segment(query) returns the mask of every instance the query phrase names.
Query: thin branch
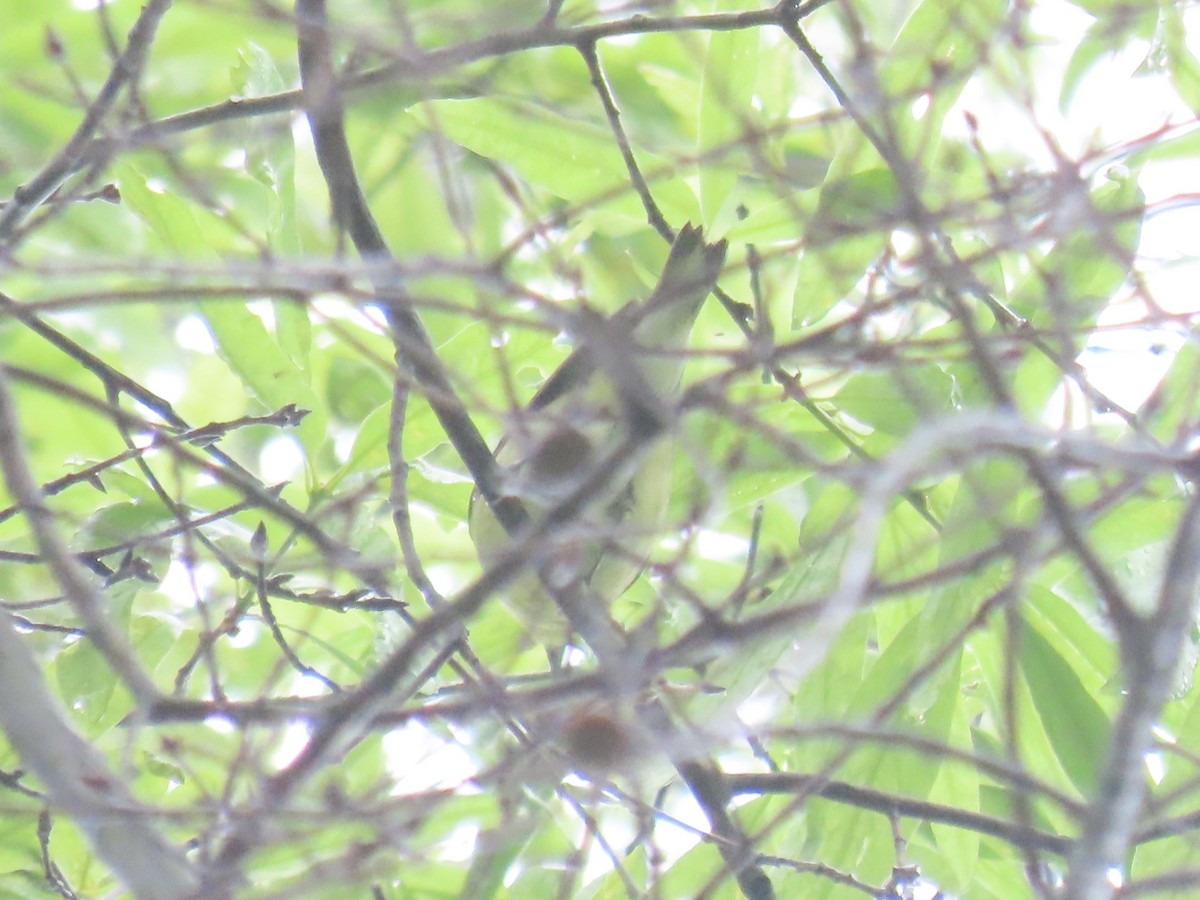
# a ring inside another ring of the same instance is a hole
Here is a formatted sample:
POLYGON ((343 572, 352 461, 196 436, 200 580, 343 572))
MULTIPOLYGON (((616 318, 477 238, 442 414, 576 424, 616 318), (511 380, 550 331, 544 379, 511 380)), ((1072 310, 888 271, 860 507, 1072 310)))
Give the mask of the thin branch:
POLYGON ((89 147, 91 137, 112 108, 123 88, 137 81, 147 58, 160 22, 172 4, 171 0, 149 0, 129 34, 125 50, 115 62, 105 82, 74 133, 63 148, 35 177, 15 191, 11 200, 0 213, 0 244, 10 242, 16 229, 27 214, 53 193, 80 163, 89 147))
POLYGON ((641 172, 627 135, 620 121, 620 112, 602 68, 595 41, 588 41, 578 45, 578 49, 586 64, 593 88, 598 96, 629 176, 632 187, 645 209, 649 225, 667 242, 674 241, 675 234, 652 195, 650 187, 641 172))
POLYGON ((9 387, 7 370, 0 366, 0 466, 9 490, 21 507, 33 533, 42 558, 59 583, 66 598, 86 629, 90 639, 132 693, 139 706, 150 707, 160 692, 141 665, 132 645, 109 619, 102 600, 63 539, 52 514, 34 480, 26 459, 16 407, 9 387))
POLYGON ((817 776, 793 773, 756 773, 725 776, 726 786, 732 795, 790 794, 795 793, 815 796, 886 815, 895 815, 948 825, 998 838, 1017 847, 1066 856, 1075 843, 1072 838, 1048 833, 983 814, 852 785, 817 776))

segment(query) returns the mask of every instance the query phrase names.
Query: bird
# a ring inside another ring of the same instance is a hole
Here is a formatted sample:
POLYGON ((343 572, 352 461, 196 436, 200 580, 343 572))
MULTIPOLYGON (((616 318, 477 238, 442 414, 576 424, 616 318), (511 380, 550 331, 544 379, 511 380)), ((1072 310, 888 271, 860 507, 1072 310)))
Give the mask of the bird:
MULTIPOLYGON (((686 359, 683 353, 698 313, 720 274, 728 247, 725 241, 706 243, 702 228, 689 224, 677 231, 658 283, 644 302, 631 302, 609 318, 591 317, 578 346, 542 385, 495 448, 503 495, 519 499, 533 521, 568 495, 631 430, 631 405, 663 406, 678 394, 686 359), (649 394, 629 400, 631 391, 649 394)), ((502 590, 501 599, 523 626, 529 638, 549 650, 568 644, 572 629, 540 579, 550 578, 556 590, 579 590, 609 606, 634 582, 644 567, 649 543, 666 516, 674 447, 669 435, 658 435, 637 459, 635 470, 592 496, 579 521, 556 531, 537 561, 542 577, 531 567, 502 590)), ((477 490, 472 493, 468 514, 469 531, 484 569, 504 556, 511 539, 477 490)))

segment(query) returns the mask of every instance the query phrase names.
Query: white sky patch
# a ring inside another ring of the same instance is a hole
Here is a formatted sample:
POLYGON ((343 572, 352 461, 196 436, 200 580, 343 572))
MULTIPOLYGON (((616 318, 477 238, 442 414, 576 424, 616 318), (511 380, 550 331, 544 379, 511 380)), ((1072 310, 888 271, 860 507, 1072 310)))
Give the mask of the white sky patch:
MULTIPOLYGON (((427 566, 426 574, 436 590, 447 596, 451 595, 463 586, 462 574, 460 568, 455 565, 440 565, 435 563, 427 566)), ((412 510, 415 514, 418 508, 414 503, 412 510)), ((414 520, 418 517, 414 514, 414 520)))
POLYGON ((1200 242, 1200 197, 1186 195, 1200 195, 1200 174, 1195 165, 1170 161, 1147 168, 1139 180, 1152 211, 1142 225, 1142 244, 1146 255, 1157 264, 1148 273, 1152 293, 1168 312, 1186 312, 1196 308, 1195 291, 1185 292, 1189 279, 1194 277, 1200 242), (1178 297, 1186 297, 1188 301, 1181 306, 1174 300, 1178 297))
POLYGON ((218 714, 207 716, 203 721, 204 726, 217 733, 223 735, 229 735, 235 733, 239 727, 228 715, 218 714))
POLYGON ((199 591, 203 599, 219 582, 221 577, 214 567, 206 565, 193 566, 190 570, 181 559, 173 558, 158 588, 166 596, 181 600, 190 605, 195 599, 195 593, 199 591))
POLYGON ((282 434, 269 439, 260 452, 259 466, 263 479, 268 483, 275 483, 293 480, 303 473, 305 461, 304 451, 292 436, 282 434))
POLYGON ((479 823, 473 822, 464 822, 452 829, 445 839, 438 842, 437 859, 448 862, 468 862, 474 857, 480 831, 479 823))
POLYGON ((913 103, 910 110, 912 117, 915 121, 919 121, 924 118, 931 106, 932 102, 932 98, 930 94, 926 93, 916 99, 913 103))
POLYGON ((262 625, 252 618, 243 617, 239 622, 236 630, 222 639, 233 649, 244 649, 254 644, 260 637, 263 629, 262 625))
POLYGON ((334 434, 334 452, 335 456, 340 462, 344 463, 349 460, 358 436, 358 431, 350 429, 338 429, 334 434))
POLYGON ((1091 340, 1079 359, 1090 384, 1124 409, 1134 412, 1142 404, 1164 375, 1182 341, 1178 336, 1143 330, 1122 330, 1099 334, 1091 340), (1160 344, 1163 348, 1157 352, 1152 348, 1160 344))
MULTIPOLYGON (((385 335, 386 331, 377 316, 368 315, 362 307, 356 305, 344 295, 337 293, 313 295, 308 305, 318 319, 329 321, 346 321, 385 335)), ((315 336, 321 340, 325 340, 326 336, 319 333, 315 336)), ((328 339, 331 343, 334 339, 331 334, 328 339)))
POLYGON ((940 894, 940 889, 935 883, 923 878, 912 884, 912 894, 913 900, 935 900, 940 894))
POLYGON ((235 148, 227 153, 221 160, 221 164, 227 168, 238 170, 246 170, 248 157, 246 151, 242 148, 235 148))
POLYGON ((327 683, 316 677, 302 673, 296 680, 295 695, 303 697, 326 697, 329 693, 329 687, 327 683))
POLYGON ((395 780, 392 795, 401 795, 455 787, 477 774, 478 766, 465 749, 447 737, 436 733, 419 723, 411 722, 402 728, 389 731, 382 739, 383 748, 388 761, 388 770, 395 780))
MULTIPOLYGON (((781 704, 785 699, 779 689, 764 690, 760 688, 752 693, 750 697, 738 706, 737 711, 738 718, 743 725, 752 731, 764 726, 770 726, 775 720, 779 713, 781 704)), ((774 684, 767 687, 774 688, 774 684)))
POLYGON ((247 305, 247 309, 256 315, 272 333, 274 333, 276 321, 274 304, 270 301, 261 299, 250 301, 247 305))
POLYGON ((157 368, 150 371, 146 378, 146 385, 149 390, 171 403, 179 401, 184 395, 188 387, 188 380, 185 374, 178 369, 157 368))
POLYGON ((1165 777, 1166 773, 1166 767, 1162 754, 1156 751, 1145 754, 1144 761, 1147 772, 1150 778, 1155 785, 1161 784, 1165 777))
POLYGON ((205 354, 212 354, 216 352, 216 345, 211 333, 202 318, 198 315, 188 315, 181 319, 176 327, 174 336, 176 344, 183 349, 205 354))
POLYGON ((695 548, 700 558, 714 560, 722 560, 745 559, 749 549, 749 541, 743 536, 705 529, 699 529, 695 536, 695 548))
POLYGON ((309 743, 310 737, 310 731, 308 726, 302 723, 294 723, 287 726, 284 732, 279 745, 271 756, 271 765, 279 769, 285 768, 293 762, 309 743))
POLYGON ((148 431, 137 431, 130 434, 130 440, 134 447, 139 449, 144 450, 152 446, 157 436, 154 432, 148 431))

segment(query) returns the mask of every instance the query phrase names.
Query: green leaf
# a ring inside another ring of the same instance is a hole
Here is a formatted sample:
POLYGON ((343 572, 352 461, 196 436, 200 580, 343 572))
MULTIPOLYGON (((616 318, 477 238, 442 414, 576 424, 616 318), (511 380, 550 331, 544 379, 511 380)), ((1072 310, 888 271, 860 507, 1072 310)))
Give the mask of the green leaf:
POLYGON ((272 412, 290 404, 311 411, 295 430, 310 457, 309 464, 326 440, 326 414, 310 385, 308 377, 284 351, 271 335, 262 319, 247 306, 236 302, 207 301, 199 305, 201 313, 217 344, 222 358, 248 389, 262 404, 263 412, 272 412))
POLYGON ((1172 360, 1169 368, 1147 401, 1140 414, 1144 424, 1156 439, 1168 445, 1178 442, 1189 434, 1190 424, 1200 412, 1200 395, 1193 388, 1200 381, 1200 336, 1195 332, 1191 332, 1172 360))
MULTIPOLYGON (((515 169, 525 180, 574 205, 637 222, 646 220, 642 205, 629 189, 629 176, 609 130, 524 102, 495 98, 467 100, 441 100, 413 108, 407 112, 422 127, 439 130, 455 142, 477 154, 515 169)), ((694 195, 672 166, 648 152, 639 151, 637 155, 654 197, 670 221, 699 221, 700 211, 694 195)))
MULTIPOLYGON (((1128 600, 1139 612, 1149 614, 1156 608, 1161 589, 1166 562, 1177 524, 1183 512, 1183 500, 1175 494, 1175 481, 1172 476, 1147 482, 1141 494, 1114 506, 1095 522, 1088 535, 1096 557, 1104 561, 1128 600)), ((1072 560, 1071 595, 1092 601, 1095 590, 1088 575, 1076 561, 1072 560)), ((1111 647, 1111 637, 1096 635, 1102 645, 1111 647)), ((1107 663, 1113 662, 1110 656, 1105 656, 1107 663)))
POLYGON ((1087 204, 1076 213, 1083 220, 1059 239, 1033 272, 1013 291, 1011 305, 1014 310, 1051 331, 1064 356, 1073 357, 1082 347, 1081 335, 1086 335, 1127 277, 1140 237, 1145 199, 1135 176, 1114 171, 1086 196, 1080 184, 1077 203, 1087 204))
POLYGON ((103 655, 90 641, 79 641, 57 655, 55 666, 57 685, 64 702, 77 715, 83 715, 90 723, 96 723, 105 717, 117 686, 116 678, 103 655))
POLYGON ((839 409, 874 429, 896 437, 907 435, 919 422, 939 419, 953 410, 953 382, 938 366, 924 366, 904 369, 890 375, 870 372, 852 375, 838 391, 834 399, 839 409))
POLYGON ((173 252, 193 257, 208 255, 207 227, 211 224, 210 219, 202 222, 191 205, 165 188, 154 185, 146 173, 128 164, 119 170, 121 198, 149 229, 150 234, 166 248, 173 252))
POLYGON ((1105 757, 1101 749, 1108 746, 1110 733, 1109 720, 1091 692, 1085 687, 1076 671, 1059 651, 1057 642, 1053 642, 1036 627, 1030 626, 1021 631, 1020 667, 1043 727, 1062 766, 1078 790, 1086 797, 1092 796, 1098 783, 1098 773, 1105 757))
POLYGON ((103 506, 90 515, 72 540, 72 547, 79 551, 91 551, 124 544, 141 536, 151 534, 159 527, 175 521, 173 513, 163 505, 156 495, 142 500, 122 502, 103 506))
MULTIPOLYGON (((973 882, 980 860, 981 834, 970 829, 936 823, 930 823, 937 847, 937 855, 929 859, 925 871, 930 872, 937 866, 936 878, 942 888, 961 896, 973 882)), ((940 766, 935 780, 928 793, 929 801, 969 812, 980 812, 980 776, 973 767, 954 760, 944 760, 940 766)), ((960 658, 953 672, 948 675, 943 691, 944 708, 948 718, 945 733, 949 745, 961 748, 971 747, 970 722, 960 696, 963 671, 960 658)))
POLYGON ((887 240, 884 234, 877 233, 894 214, 898 196, 894 178, 887 168, 872 168, 828 184, 822 188, 816 212, 806 230, 807 247, 802 257, 794 295, 792 327, 797 329, 818 321, 839 301, 847 296, 862 277, 870 263, 882 252, 887 240))
MULTIPOLYGON (((326 440, 326 416, 311 387, 306 373, 281 347, 264 323, 246 304, 233 300, 199 302, 198 308, 216 343, 224 361, 263 406, 260 412, 272 412, 292 403, 311 412, 295 430, 311 459, 326 440)), ((210 252, 205 230, 188 203, 166 191, 155 192, 142 175, 129 167, 122 182, 122 193, 164 244, 178 251, 208 256, 210 252)), ((289 344, 297 354, 304 354, 306 339, 289 312, 285 319, 289 344)))
MULTIPOLYGON (((756 28, 714 32, 709 37, 703 73, 699 115, 698 157, 721 159, 746 140, 746 131, 756 126, 745 118, 752 109, 752 99, 756 85, 762 32, 756 28)), ((737 181, 736 173, 705 163, 699 171, 701 209, 704 222, 715 223, 737 181)), ((736 3, 717 1, 716 9, 739 8, 736 3)), ((732 224, 736 216, 730 215, 728 224, 732 224)))
POLYGON ((1115 51, 1114 38, 1110 24, 1102 19, 1091 24, 1073 51, 1065 71, 1059 95, 1059 110, 1066 114, 1076 93, 1088 74, 1115 51))
POLYGON ((1181 10, 1173 5, 1166 5, 1163 10, 1162 22, 1163 44, 1167 53, 1168 66, 1174 86, 1179 95, 1194 112, 1200 113, 1200 61, 1187 45, 1187 31, 1181 10))
POLYGON ((933 159, 943 132, 943 121, 976 70, 990 60, 989 49, 993 36, 1010 14, 1008 0, 923 0, 908 18, 889 51, 883 55, 876 84, 862 85, 861 92, 868 94, 874 90, 887 91, 889 102, 885 113, 891 120, 891 129, 900 139, 899 149, 904 158, 921 166, 933 159))

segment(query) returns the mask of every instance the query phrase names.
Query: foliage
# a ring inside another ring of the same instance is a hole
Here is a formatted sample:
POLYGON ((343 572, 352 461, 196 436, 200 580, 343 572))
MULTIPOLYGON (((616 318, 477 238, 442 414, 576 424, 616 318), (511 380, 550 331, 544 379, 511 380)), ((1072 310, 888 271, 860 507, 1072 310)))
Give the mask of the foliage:
POLYGON ((0 892, 6 896, 471 897, 914 897, 1109 897, 1115 877, 1131 892, 1196 890, 1197 697, 1195 448, 1194 250, 1169 244, 1193 201, 1199 80, 1192 11, 1163 0, 927 0, 784 3, 344 2, 300 1, 302 72, 295 13, 273 4, 0 2, 0 197, 0 555, 0 728, 0 892), (535 520, 499 567, 482 572, 465 525, 474 484, 498 475, 484 447, 522 429, 524 406, 596 320, 651 290, 675 233, 690 221, 729 245, 724 271, 693 332, 683 389, 644 440, 674 445, 669 518, 639 538, 651 560, 637 582, 564 651, 539 645, 496 596, 588 517, 535 520), (1141 102, 1101 121, 1126 89, 1141 102))

